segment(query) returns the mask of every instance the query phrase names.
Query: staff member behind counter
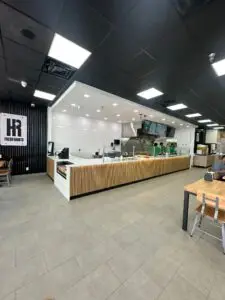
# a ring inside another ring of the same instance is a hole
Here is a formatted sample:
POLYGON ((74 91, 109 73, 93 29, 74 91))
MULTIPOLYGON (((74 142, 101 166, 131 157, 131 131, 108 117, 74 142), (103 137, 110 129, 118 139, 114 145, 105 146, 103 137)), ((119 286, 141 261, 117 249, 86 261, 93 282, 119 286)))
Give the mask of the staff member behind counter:
POLYGON ((160 154, 161 152, 161 147, 158 146, 158 143, 154 143, 153 145, 153 141, 148 148, 149 155, 152 156, 156 156, 160 154))
POLYGON ((176 145, 174 143, 168 144, 167 143, 167 147, 161 142, 159 146, 158 147, 158 143, 154 143, 152 142, 149 147, 148 150, 150 156, 157 156, 161 154, 162 155, 168 153, 172 155, 173 155, 177 154, 176 145))
POLYGON ((167 150, 163 143, 161 141, 160 146, 160 153, 162 154, 166 154, 167 151, 165 150, 167 150))
POLYGON ((173 143, 172 142, 169 148, 170 150, 170 154, 172 155, 177 154, 176 147, 177 146, 173 143))
POLYGON ((153 145, 153 141, 150 145, 148 150, 149 154, 149 155, 153 156, 157 156, 161 154, 161 155, 166 153, 166 148, 161 141, 160 145, 157 144, 159 143, 154 143, 153 145))

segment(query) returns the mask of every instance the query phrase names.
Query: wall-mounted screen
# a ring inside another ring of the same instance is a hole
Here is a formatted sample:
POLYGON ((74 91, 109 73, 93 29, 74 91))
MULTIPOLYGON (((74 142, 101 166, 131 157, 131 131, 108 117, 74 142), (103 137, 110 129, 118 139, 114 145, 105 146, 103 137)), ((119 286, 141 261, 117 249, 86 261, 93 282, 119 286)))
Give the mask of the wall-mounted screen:
POLYGON ((156 130, 156 134, 161 137, 166 137, 167 126, 166 125, 157 123, 156 130))
POLYGON ((154 135, 162 137, 174 137, 175 133, 175 128, 168 126, 167 125, 154 122, 147 120, 143 120, 142 123, 142 133, 147 134, 154 135))
POLYGON ((166 136, 169 137, 173 138, 175 134, 175 128, 168 126, 167 127, 167 131, 166 136))
POLYGON ((143 133, 154 135, 156 135, 156 129, 157 123, 146 120, 145 119, 142 123, 142 127, 143 133))

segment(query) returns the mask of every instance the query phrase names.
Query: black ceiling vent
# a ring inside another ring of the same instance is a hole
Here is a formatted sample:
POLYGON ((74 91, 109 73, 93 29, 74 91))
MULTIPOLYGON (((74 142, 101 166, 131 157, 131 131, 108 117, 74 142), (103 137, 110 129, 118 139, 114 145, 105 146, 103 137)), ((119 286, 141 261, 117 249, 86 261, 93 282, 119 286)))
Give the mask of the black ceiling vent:
POLYGON ((73 68, 58 61, 51 58, 47 57, 43 65, 42 70, 44 72, 48 74, 52 75, 68 80, 73 76, 76 71, 77 70, 73 68))
POLYGON ((37 36, 33 33, 34 32, 28 29, 23 29, 20 31, 23 36, 31 40, 32 40, 37 36))
POLYGON ((213 0, 172 0, 179 14, 184 17, 187 16, 193 12, 199 9, 210 2, 215 1, 213 0))

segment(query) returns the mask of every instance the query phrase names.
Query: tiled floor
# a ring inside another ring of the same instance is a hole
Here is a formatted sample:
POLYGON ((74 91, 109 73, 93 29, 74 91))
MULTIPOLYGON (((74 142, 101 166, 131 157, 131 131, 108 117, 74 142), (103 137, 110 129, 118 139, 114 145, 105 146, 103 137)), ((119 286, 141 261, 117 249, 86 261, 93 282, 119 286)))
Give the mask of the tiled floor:
MULTIPOLYGON (((165 300, 205 300, 225 300, 225 259, 219 242, 198 234, 193 239, 181 230, 181 221, 183 198, 183 186, 200 178, 205 170, 199 169, 192 170, 181 172, 78 199, 68 203, 54 187, 50 179, 44 175, 38 175, 14 177, 13 187, 0 187, 0 300, 41 300, 49 297, 58 300, 106 300, 150 300, 154 299, 165 300)), ((194 216, 193 209, 195 205, 194 199, 191 203, 191 220, 194 216)))

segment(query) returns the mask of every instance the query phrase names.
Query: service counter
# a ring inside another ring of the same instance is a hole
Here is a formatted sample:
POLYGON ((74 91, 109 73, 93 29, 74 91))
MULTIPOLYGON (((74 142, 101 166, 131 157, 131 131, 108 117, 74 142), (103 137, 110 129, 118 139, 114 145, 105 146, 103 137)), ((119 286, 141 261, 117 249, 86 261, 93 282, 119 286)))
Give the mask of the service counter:
POLYGON ((218 155, 196 155, 198 154, 194 155, 193 160, 193 166, 201 167, 205 167, 205 168, 209 167, 213 165, 216 159, 218 159, 218 155))
POLYGON ((139 157, 133 158, 129 158, 124 161, 103 161, 103 159, 84 159, 75 157, 71 157, 67 160, 59 160, 53 157, 48 157, 48 166, 53 166, 54 170, 53 172, 52 167, 48 167, 48 175, 52 178, 52 172, 54 175, 54 185, 58 188, 68 201, 76 197, 126 184, 133 183, 150 178, 187 169, 190 167, 190 156, 177 156, 175 157, 171 157, 143 158, 139 157))

